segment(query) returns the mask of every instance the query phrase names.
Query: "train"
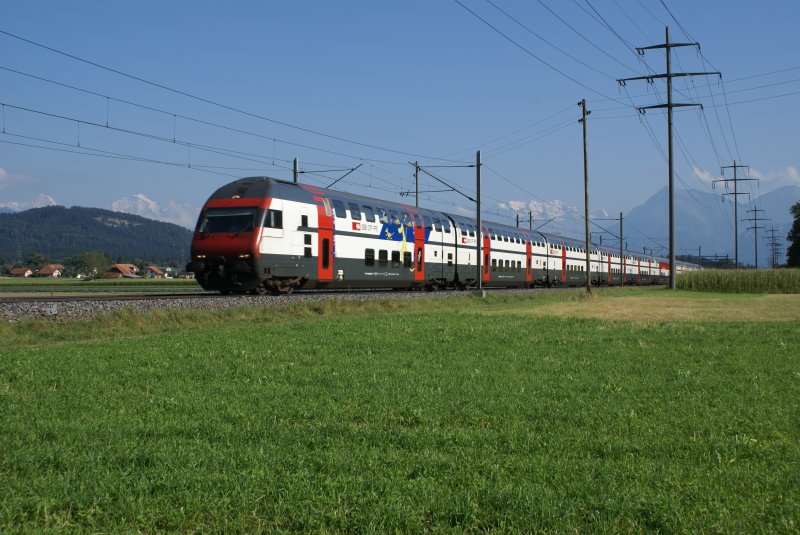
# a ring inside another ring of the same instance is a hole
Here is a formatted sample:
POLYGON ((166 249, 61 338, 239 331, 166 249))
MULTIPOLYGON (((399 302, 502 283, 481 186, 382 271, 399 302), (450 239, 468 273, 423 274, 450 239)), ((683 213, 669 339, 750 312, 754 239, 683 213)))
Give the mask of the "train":
MULTIPOLYGON (((224 293, 284 294, 301 289, 465 289, 477 287, 479 276, 482 288, 584 286, 588 279, 593 286, 650 285, 666 283, 670 271, 667 259, 595 245, 590 246, 590 270, 586 272, 585 241, 483 220, 479 231, 477 219, 268 177, 250 177, 237 180, 218 188, 203 206, 192 239, 191 258, 186 268, 204 289, 224 293), (481 268, 478 274, 478 250, 481 256, 481 268)), ((677 273, 699 267, 681 261, 675 265, 677 273)))

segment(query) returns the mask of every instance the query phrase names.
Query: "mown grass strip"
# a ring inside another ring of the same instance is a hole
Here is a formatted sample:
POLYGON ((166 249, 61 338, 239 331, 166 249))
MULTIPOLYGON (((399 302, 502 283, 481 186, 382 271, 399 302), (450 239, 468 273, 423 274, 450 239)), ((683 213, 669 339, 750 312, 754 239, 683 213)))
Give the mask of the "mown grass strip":
MULTIPOLYGON (((800 507, 800 350, 800 333, 793 323, 650 322, 644 323, 502 314, 503 301, 493 296, 486 300, 459 298, 426 302, 308 303, 281 310, 265 308, 220 312, 166 313, 153 319, 130 311, 78 325, 89 328, 84 336, 69 333, 66 324, 48 324, 59 336, 51 340, 45 322, 26 344, 0 350, 0 405, 4 437, 0 444, 0 531, 389 532, 453 531, 586 532, 796 532, 800 507)), ((580 293, 513 299, 514 306, 551 306, 559 300, 580 304, 580 293)), ((625 307, 626 298, 612 292, 609 297, 625 307)))
POLYGON ((739 293, 800 293, 800 269, 748 270, 741 269, 739 270, 702 270, 686 272, 677 277, 675 286, 679 289, 701 292, 739 293))

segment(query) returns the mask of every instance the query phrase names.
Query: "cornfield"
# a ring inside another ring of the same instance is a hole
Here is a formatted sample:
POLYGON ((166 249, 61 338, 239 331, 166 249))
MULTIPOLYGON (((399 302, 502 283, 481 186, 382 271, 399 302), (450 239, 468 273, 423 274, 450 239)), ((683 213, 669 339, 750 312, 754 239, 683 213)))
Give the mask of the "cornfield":
POLYGON ((676 279, 676 288, 691 291, 729 293, 800 293, 800 269, 752 270, 702 270, 683 273, 676 279))

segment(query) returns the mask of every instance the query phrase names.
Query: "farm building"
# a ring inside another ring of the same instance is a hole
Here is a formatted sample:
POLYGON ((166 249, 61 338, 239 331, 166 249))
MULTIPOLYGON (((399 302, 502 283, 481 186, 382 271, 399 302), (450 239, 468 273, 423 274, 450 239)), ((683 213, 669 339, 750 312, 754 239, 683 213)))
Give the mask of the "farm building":
POLYGON ((107 272, 103 274, 103 278, 140 278, 139 270, 134 264, 113 264, 107 272))
POLYGON ((49 264, 44 266, 37 272, 37 276, 42 277, 59 277, 63 275, 64 266, 60 264, 49 264))
POLYGON ((33 275, 33 271, 26 267, 17 267, 19 268, 14 268, 10 270, 10 275, 13 277, 29 277, 33 275))

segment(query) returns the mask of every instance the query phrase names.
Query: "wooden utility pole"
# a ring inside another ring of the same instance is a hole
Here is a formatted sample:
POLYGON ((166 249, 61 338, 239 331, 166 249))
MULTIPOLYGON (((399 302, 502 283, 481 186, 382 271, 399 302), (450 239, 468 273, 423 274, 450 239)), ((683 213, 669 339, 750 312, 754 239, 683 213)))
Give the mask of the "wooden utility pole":
POLYGON ((585 219, 585 260, 586 282, 586 289, 587 293, 591 293, 590 251, 589 212, 588 174, 587 137, 587 116, 592 112, 586 110, 586 102, 584 98, 577 104, 581 107, 582 113, 582 118, 578 121, 582 124, 583 142, 584 181, 585 219))
POLYGON ((476 244, 477 260, 476 264, 477 268, 477 289, 482 291, 482 232, 481 209, 481 152, 477 150, 476 157, 476 189, 477 193, 476 200, 476 217, 477 221, 476 244))
POLYGON ((758 221, 768 221, 770 218, 763 218, 758 216, 758 212, 765 212, 765 210, 756 208, 758 207, 754 205, 754 208, 750 210, 747 210, 747 213, 752 213, 753 217, 742 220, 745 221, 749 221, 753 222, 753 226, 748 228, 748 230, 754 230, 754 237, 755 259, 755 268, 758 269, 758 258, 757 233, 758 229, 766 228, 758 225, 758 221))
POLYGON ((659 49, 666 49, 666 73, 649 75, 617 80, 619 84, 624 86, 627 81, 638 80, 645 80, 652 83, 654 79, 665 78, 667 87, 667 103, 637 108, 642 114, 648 109, 666 108, 668 119, 668 183, 669 205, 669 261, 670 265, 669 284, 669 289, 675 289, 675 247, 674 224, 674 194, 673 179, 674 175, 673 154, 673 108, 677 107, 698 106, 702 108, 702 104, 682 103, 672 103, 672 78, 715 74, 721 77, 720 72, 671 73, 671 48, 693 46, 699 48, 699 43, 670 43, 669 36, 669 28, 665 27, 665 43, 646 47, 636 48, 637 52, 642 56, 646 50, 659 49))
POLYGON ((724 169, 733 169, 733 179, 720 179, 712 181, 712 188, 715 187, 716 183, 721 182, 725 184, 726 190, 728 187, 728 183, 733 182, 733 193, 725 193, 722 195, 733 195, 734 213, 734 229, 735 261, 735 269, 738 269, 738 195, 749 195, 749 193, 743 192, 742 193, 738 192, 738 182, 743 181, 750 181, 758 179, 744 178, 738 178, 737 171, 740 168, 750 168, 746 165, 737 165, 735 159, 732 166, 721 166, 721 172, 724 176, 724 169))
POLYGON ((294 183, 298 183, 298 177, 299 173, 298 164, 298 159, 294 157, 293 164, 293 179, 294 183))
POLYGON ((620 277, 620 286, 624 288, 624 273, 623 250, 623 214, 624 213, 620 212, 619 217, 619 255, 620 277))
POLYGON ((419 164, 416 160, 414 164, 415 168, 415 207, 419 208, 419 164))

